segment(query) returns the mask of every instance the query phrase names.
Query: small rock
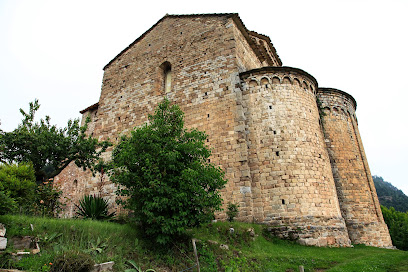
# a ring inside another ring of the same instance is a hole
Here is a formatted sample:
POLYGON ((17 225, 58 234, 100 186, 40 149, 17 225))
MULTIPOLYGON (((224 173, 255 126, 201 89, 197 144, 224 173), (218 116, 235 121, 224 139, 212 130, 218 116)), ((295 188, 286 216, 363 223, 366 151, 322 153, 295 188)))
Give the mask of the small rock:
POLYGON ((113 268, 114 262, 112 261, 108 262, 99 264, 95 264, 93 270, 92 268, 92 272, 98 272, 109 271, 113 271, 113 268))
POLYGON ((213 244, 218 244, 218 242, 217 241, 209 240, 208 239, 208 243, 213 244))
POLYGON ((1 237, 0 238, 0 250, 2 250, 6 249, 7 245, 7 238, 1 237))
POLYGON ((0 223, 0 237, 5 237, 6 232, 6 228, 5 228, 4 224, 0 223))
POLYGON ((251 237, 255 237, 255 232, 253 228, 249 228, 247 231, 251 237))
POLYGON ((229 246, 225 244, 221 244, 220 247, 220 248, 225 250, 229 250, 229 246))

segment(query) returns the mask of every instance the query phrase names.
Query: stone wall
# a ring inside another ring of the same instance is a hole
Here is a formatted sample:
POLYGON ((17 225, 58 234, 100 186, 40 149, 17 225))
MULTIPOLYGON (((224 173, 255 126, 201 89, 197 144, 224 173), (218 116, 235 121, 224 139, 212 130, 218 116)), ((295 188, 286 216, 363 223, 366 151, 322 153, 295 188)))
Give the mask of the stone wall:
POLYGON ((383 218, 378 199, 359 133, 355 114, 356 104, 355 100, 348 94, 339 90, 326 88, 322 88, 318 90, 318 95, 324 115, 323 118, 323 127, 326 143, 330 158, 334 178, 336 185, 343 218, 345 219, 350 237, 353 243, 384 247, 391 247, 392 245, 388 230, 383 218))
POLYGON ((350 245, 345 223, 341 215, 328 155, 319 123, 319 113, 315 98, 317 83, 314 78, 302 70, 288 67, 266 67, 241 73, 243 81, 242 102, 244 109, 246 124, 242 132, 246 135, 246 140, 251 179, 251 188, 253 199, 254 218, 259 222, 264 222, 276 225, 288 224, 302 229, 302 236, 308 244, 323 244, 350 245), (331 228, 324 227, 324 236, 318 228, 329 224, 331 228), (328 223, 335 221, 335 224, 328 223))
MULTIPOLYGON (((240 205, 238 220, 270 224, 273 233, 282 230, 280 236, 294 235, 303 244, 323 246, 350 246, 349 234, 353 242, 379 246, 390 246, 391 242, 383 220, 355 120, 355 100, 343 92, 318 89, 317 81, 309 74, 299 69, 284 67, 268 37, 246 29, 237 14, 209 14, 203 15, 166 15, 105 66, 101 93, 99 101, 81 112, 84 120, 89 116, 91 120, 87 133, 100 140, 110 139, 115 144, 125 134, 148 121, 148 116, 165 97, 178 104, 185 114, 185 125, 189 128, 196 128, 209 134, 207 142, 212 151, 210 162, 220 166, 226 173, 227 185, 221 192, 225 207, 229 201, 240 205), (323 123, 320 117, 316 94, 320 98, 328 114, 323 123)), ((116 205, 115 185, 111 183, 106 175, 93 175, 88 171, 83 171, 72 163, 54 179, 55 185, 63 190, 67 206, 62 216, 70 217, 74 215, 74 206, 84 194, 97 194, 109 200, 115 210, 122 212, 116 205)), ((111 155, 112 148, 102 156, 108 161, 111 155)), ((225 219, 227 215, 223 212, 216 215, 217 219, 225 219)))
MULTIPOLYGON (((242 121, 239 115, 239 106, 237 99, 241 92, 240 87, 239 70, 257 67, 262 64, 252 50, 248 38, 243 33, 243 25, 233 16, 189 16, 185 17, 169 16, 159 22, 139 39, 120 54, 105 67, 102 89, 97 110, 93 108, 83 113, 84 118, 90 114, 94 121, 90 126, 92 135, 100 140, 109 139, 115 143, 122 134, 146 122, 148 114, 152 113, 157 104, 166 96, 181 107, 185 114, 185 126, 205 131, 209 135, 208 144, 213 151, 210 161, 222 167, 226 172, 226 177, 229 181, 222 193, 223 198, 229 201, 239 203, 241 207, 240 220, 252 221, 252 194, 241 193, 240 188, 250 186, 248 166, 242 165, 241 158, 246 152, 246 144, 240 140, 242 136, 239 131, 242 121), (172 86, 170 92, 164 93, 162 63, 167 63, 171 66, 172 76, 172 86)), ((72 202, 77 202, 82 195, 91 192, 97 191, 100 177, 93 177, 88 173, 82 172, 72 164, 55 179, 57 186, 64 189, 72 202), (74 194, 70 185, 75 179, 79 182, 82 189, 74 194)), ((102 196, 113 199, 110 191, 102 196)), ((217 218, 225 218, 225 214, 221 213, 217 218)), ((104 156, 109 159, 110 150, 104 156)))

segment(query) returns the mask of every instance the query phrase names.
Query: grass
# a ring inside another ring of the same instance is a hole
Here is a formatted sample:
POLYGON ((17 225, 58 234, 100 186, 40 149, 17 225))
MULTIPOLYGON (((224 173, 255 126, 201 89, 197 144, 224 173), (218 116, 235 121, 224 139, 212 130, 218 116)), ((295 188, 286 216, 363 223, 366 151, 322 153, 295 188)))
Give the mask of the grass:
MULTIPOLYGON (((353 248, 323 248, 302 246, 293 242, 280 240, 270 237, 263 231, 264 226, 260 225, 241 223, 218 222, 214 224, 210 224, 189 231, 189 236, 199 239, 197 242, 201 271, 299 271, 298 266, 303 265, 306 271, 376 271, 393 272, 408 271, 408 252, 370 247, 357 245, 353 248), (221 244, 228 245, 228 250, 220 248, 221 244), (251 236, 250 228, 254 229, 255 237, 251 236), (230 231, 231 226, 235 231, 230 231)), ((90 254, 96 263, 115 261, 114 271, 123 271, 128 267, 125 260, 133 260, 144 269, 152 268, 158 271, 181 271, 191 267, 195 264, 191 240, 187 239, 178 242, 169 247, 156 246, 147 239, 142 237, 135 227, 129 224, 121 225, 116 223, 73 219, 54 219, 22 216, 0 215, 0 221, 7 226, 7 237, 27 235, 39 237, 40 241, 41 253, 24 258, 19 261, 7 261, 7 253, 0 257, 0 266, 18 268, 28 271, 47 271, 45 265, 53 262, 56 255, 62 252, 73 250, 90 254), (34 224, 34 232, 30 228, 29 223, 34 224)))

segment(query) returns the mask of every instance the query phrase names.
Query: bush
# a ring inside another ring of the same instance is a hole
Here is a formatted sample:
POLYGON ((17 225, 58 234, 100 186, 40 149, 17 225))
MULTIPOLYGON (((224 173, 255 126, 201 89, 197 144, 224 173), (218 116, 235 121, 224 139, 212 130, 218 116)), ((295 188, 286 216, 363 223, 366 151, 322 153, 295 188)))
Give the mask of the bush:
POLYGON ((17 207, 20 207, 20 211, 29 212, 32 208, 32 203, 35 197, 35 190, 36 186, 35 179, 34 170, 31 164, 23 163, 18 165, 14 164, 10 165, 0 165, 0 214, 12 213, 17 211, 17 207))
POLYGON ((5 192, 0 189, 0 215, 2 215, 14 212, 17 208, 16 202, 15 202, 13 198, 9 197, 9 195, 5 192))
POLYGON ((1 189, 5 192, 12 198, 20 205, 25 205, 28 201, 33 199, 35 191, 36 185, 35 180, 34 169, 32 165, 26 163, 22 163, 18 165, 14 164, 10 165, 0 165, 0 183, 1 189))
POLYGON ((387 224, 392 241, 393 245, 402 250, 408 250, 408 213, 405 213, 397 211, 392 207, 389 209, 384 206, 380 206, 382 211, 385 223, 387 224))
POLYGON ((52 217, 57 215, 62 209, 63 204, 61 203, 60 198, 63 192, 54 188, 52 182, 45 182, 42 184, 38 185, 36 189, 35 202, 35 209, 34 213, 38 215, 52 217))
POLYGON ((227 206, 228 211, 226 213, 228 217, 228 221, 230 222, 234 221, 234 219, 237 215, 239 211, 238 210, 239 206, 238 204, 228 203, 228 208, 227 206))
POLYGON ((79 216, 86 218, 100 220, 109 219, 113 217, 115 213, 110 213, 108 212, 109 208, 108 201, 98 196, 92 196, 87 195, 89 196, 84 196, 82 200, 79 201, 80 206, 76 205, 77 209, 78 209, 76 213, 79 216))
POLYGON ((157 108, 154 115, 149 116, 150 123, 135 129, 129 137, 123 137, 118 145, 114 150, 112 155, 113 181, 121 186, 119 193, 126 198, 125 205, 134 212, 135 219, 141 223, 145 234, 153 238, 157 243, 166 244, 184 234, 186 229, 197 226, 214 218, 214 210, 220 210, 222 200, 218 191, 223 188, 226 182, 223 171, 207 161, 212 153, 205 143, 207 137, 205 133, 194 129, 190 131, 184 130, 184 114, 177 105, 171 106, 169 100, 164 100, 157 108))
POLYGON ((90 255, 78 252, 73 251, 69 251, 61 254, 56 257, 51 267, 50 272, 88 272, 92 270, 94 266, 94 262, 90 255))

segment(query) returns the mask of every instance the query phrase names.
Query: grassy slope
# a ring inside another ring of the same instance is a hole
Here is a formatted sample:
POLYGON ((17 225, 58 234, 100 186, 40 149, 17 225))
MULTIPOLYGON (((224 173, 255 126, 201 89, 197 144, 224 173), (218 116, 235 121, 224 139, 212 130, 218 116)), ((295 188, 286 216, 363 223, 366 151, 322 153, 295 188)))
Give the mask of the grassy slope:
MULTIPOLYGON (((263 226, 241 223, 227 223, 223 222, 204 226, 199 229, 192 230, 190 234, 200 240, 197 244, 202 271, 224 271, 229 268, 233 271, 298 271, 298 266, 303 265, 306 271, 408 271, 408 252, 360 246, 352 248, 322 248, 301 246, 295 243, 271 238, 263 234, 263 226), (256 234, 254 238, 249 235, 248 228, 254 228, 256 234), (229 250, 220 249, 220 244, 228 244, 229 250), (234 227, 234 233, 230 233, 229 227, 234 227)), ((0 222, 5 223, 7 227, 7 234, 9 238, 15 235, 39 235, 43 237, 47 234, 62 233, 61 237, 41 245, 41 254, 25 258, 17 263, 18 267, 33 271, 41 271, 41 266, 52 261, 58 252, 69 250, 86 251, 92 248, 99 238, 102 242, 108 245, 100 253, 91 254, 97 263, 114 260, 116 271, 125 271, 125 260, 132 259, 145 269, 154 268, 158 271, 180 271, 194 265, 193 251, 190 241, 181 242, 175 245, 171 249, 154 246, 146 240, 141 238, 137 231, 129 225, 121 225, 114 223, 83 220, 49 219, 19 216, 0 216, 0 222), (30 230, 29 223, 34 224, 34 233, 30 230)))

